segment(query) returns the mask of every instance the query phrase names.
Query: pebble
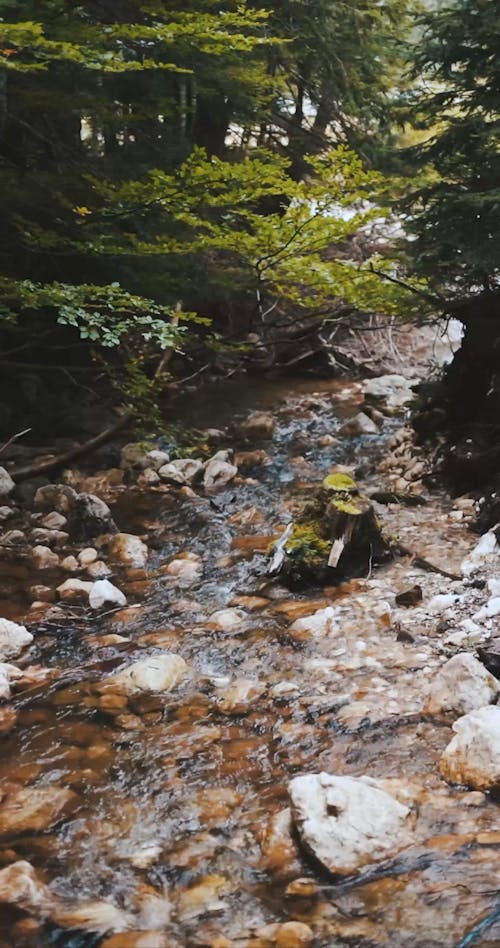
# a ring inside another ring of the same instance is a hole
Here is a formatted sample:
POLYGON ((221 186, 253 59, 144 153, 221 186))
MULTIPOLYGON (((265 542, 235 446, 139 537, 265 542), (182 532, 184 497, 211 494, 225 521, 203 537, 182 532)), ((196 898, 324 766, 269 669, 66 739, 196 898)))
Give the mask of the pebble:
POLYGON ((70 578, 57 587, 57 592, 60 599, 70 603, 84 603, 88 602, 88 598, 93 585, 92 583, 75 578, 70 578))
POLYGON ((98 560, 98 554, 97 550, 92 547, 88 547, 79 552, 78 557, 78 561, 82 567, 86 567, 98 560))
POLYGON ((89 603, 92 609, 99 609, 106 605, 124 607, 127 603, 126 596, 115 586, 106 579, 99 579, 92 586, 89 593, 89 603))

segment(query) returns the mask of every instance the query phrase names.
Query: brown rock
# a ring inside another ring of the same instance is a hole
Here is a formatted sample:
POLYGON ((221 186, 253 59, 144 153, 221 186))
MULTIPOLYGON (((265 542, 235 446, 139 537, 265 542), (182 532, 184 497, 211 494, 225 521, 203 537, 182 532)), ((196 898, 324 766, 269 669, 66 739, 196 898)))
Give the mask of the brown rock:
POLYGON ((76 806, 77 800, 76 794, 67 788, 52 785, 45 787, 32 787, 20 788, 9 793, 0 805, 0 836, 5 837, 27 832, 37 832, 44 831, 62 820, 70 810, 76 806))
POLYGON ((300 922, 291 921, 280 925, 276 937, 276 948, 308 948, 312 943, 314 935, 309 926, 300 922))

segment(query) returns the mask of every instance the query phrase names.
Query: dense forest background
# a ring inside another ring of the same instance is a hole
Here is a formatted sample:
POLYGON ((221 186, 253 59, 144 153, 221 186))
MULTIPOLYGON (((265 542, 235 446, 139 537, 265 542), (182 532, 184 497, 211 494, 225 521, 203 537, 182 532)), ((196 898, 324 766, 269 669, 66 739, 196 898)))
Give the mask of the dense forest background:
POLYGON ((145 0, 106 0, 77 4, 63 0, 1 1, 0 8, 0 171, 2 192, 1 279, 2 405, 0 423, 7 436, 35 417, 39 433, 52 430, 56 417, 74 426, 79 410, 104 399, 150 418, 167 387, 208 367, 222 373, 228 362, 267 369, 280 362, 297 364, 318 337, 328 350, 345 326, 360 326, 373 316, 421 319, 459 317, 465 326, 464 343, 444 383, 423 414, 422 430, 452 427, 455 453, 471 478, 498 470, 500 452, 495 442, 500 406, 500 351, 498 325, 499 231, 500 14, 495 0, 464 0, 416 5, 405 0, 281 0, 249 3, 145 0), (466 446, 473 432, 475 451, 466 446))

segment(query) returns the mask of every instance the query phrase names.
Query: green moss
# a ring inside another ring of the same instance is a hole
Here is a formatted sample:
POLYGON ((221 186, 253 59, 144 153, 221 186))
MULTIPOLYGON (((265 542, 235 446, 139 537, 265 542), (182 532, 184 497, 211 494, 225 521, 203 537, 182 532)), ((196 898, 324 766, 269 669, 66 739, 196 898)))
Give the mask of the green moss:
POLYGON ((356 516, 362 513, 361 509, 357 506, 354 503, 351 499, 345 499, 337 497, 330 501, 331 506, 335 507, 335 509, 344 514, 356 516))
POLYGON ((332 473, 325 477, 322 483, 322 488, 330 492, 332 491, 339 492, 357 493, 358 489, 355 481, 348 475, 344 473, 332 473))
POLYGON ((292 534, 287 544, 287 552, 293 556, 299 558, 306 560, 328 557, 330 551, 331 543, 321 535, 322 526, 319 521, 310 521, 302 523, 296 524, 295 523, 292 534))

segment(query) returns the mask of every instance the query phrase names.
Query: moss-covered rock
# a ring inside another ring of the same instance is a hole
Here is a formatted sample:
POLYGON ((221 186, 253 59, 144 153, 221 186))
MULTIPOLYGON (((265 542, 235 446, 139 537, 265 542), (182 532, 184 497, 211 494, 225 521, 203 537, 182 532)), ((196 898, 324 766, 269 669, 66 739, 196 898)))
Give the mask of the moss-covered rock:
POLYGON ((390 543, 383 535, 371 501, 360 494, 356 482, 347 474, 334 472, 327 476, 313 498, 304 507, 294 524, 284 548, 285 553, 281 566, 281 578, 290 585, 319 584, 348 576, 367 574, 371 563, 386 559, 390 554, 390 543))

